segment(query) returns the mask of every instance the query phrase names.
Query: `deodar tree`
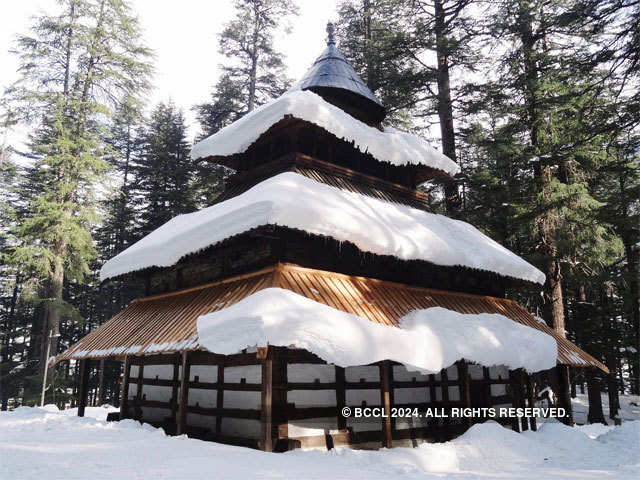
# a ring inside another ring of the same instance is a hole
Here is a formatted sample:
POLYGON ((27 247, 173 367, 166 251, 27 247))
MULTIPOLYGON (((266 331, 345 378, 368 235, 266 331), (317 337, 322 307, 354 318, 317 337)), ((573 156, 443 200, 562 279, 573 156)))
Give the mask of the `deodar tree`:
POLYGON ((19 243, 11 254, 11 261, 29 274, 39 306, 39 315, 34 319, 31 336, 31 356, 40 360, 40 370, 44 364, 47 341, 51 336, 51 355, 57 352, 59 326, 62 315, 70 307, 63 299, 64 282, 81 281, 89 269, 89 263, 95 254, 90 231, 96 220, 96 193, 108 167, 105 156, 109 148, 103 138, 103 127, 115 104, 123 97, 136 97, 147 88, 150 52, 141 42, 139 25, 125 0, 61 0, 57 15, 45 15, 34 18, 30 34, 18 37, 16 51, 20 59, 20 78, 10 93, 17 112, 32 125, 30 153, 35 161, 25 187, 30 193, 25 197, 27 203, 18 233, 19 243))

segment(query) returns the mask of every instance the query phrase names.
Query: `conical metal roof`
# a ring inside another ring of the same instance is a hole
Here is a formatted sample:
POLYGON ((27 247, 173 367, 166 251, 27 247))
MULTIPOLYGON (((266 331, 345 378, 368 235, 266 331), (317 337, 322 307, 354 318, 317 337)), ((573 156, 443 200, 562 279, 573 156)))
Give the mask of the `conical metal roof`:
POLYGON ((340 97, 344 98, 344 94, 354 94, 356 103, 364 105, 373 115, 375 121, 380 121, 385 117, 384 107, 367 86, 335 45, 333 37, 333 28, 330 23, 327 29, 329 36, 326 48, 315 61, 312 66, 298 83, 297 88, 304 90, 311 90, 322 95, 330 89, 337 89, 342 90, 340 97))

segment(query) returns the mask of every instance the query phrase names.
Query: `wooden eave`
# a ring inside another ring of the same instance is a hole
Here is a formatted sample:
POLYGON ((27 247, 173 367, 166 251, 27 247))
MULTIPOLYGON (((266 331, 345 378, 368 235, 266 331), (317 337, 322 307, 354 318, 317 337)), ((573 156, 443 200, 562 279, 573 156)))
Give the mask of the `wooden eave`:
POLYGON ((262 289, 272 287, 283 288, 334 308, 386 325, 397 326, 399 319, 411 311, 438 306, 466 314, 493 313, 501 314, 519 323, 547 333, 556 339, 558 347, 557 363, 581 367, 596 367, 608 373, 607 367, 590 355, 546 326, 515 302, 505 299, 415 287, 398 283, 305 268, 290 264, 280 263, 252 273, 237 276, 213 283, 170 293, 138 299, 108 321, 57 356, 56 361, 73 359, 121 357, 127 354, 138 355, 168 353, 189 350, 204 350, 199 344, 196 324, 199 316, 223 309, 262 289))

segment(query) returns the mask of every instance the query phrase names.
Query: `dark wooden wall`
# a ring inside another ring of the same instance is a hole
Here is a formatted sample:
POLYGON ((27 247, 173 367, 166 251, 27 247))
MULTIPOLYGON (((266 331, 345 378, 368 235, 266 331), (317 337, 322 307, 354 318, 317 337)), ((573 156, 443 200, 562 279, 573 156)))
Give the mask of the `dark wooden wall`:
MULTIPOLYGON (((501 376, 489 376, 489 369, 460 362, 436 375, 406 375, 394 379, 394 367, 400 365, 390 361, 378 362, 379 380, 346 379, 344 368, 335 367, 335 381, 327 382, 314 378, 293 382, 288 380, 287 370, 289 365, 310 364, 327 365, 324 361, 308 351, 272 346, 255 352, 223 356, 201 351, 139 357, 129 356, 125 359, 120 418, 132 418, 164 428, 168 434, 187 434, 192 437, 274 451, 283 451, 295 448, 326 447, 345 445, 391 446, 413 444, 423 440, 446 441, 456 437, 480 419, 450 418, 434 418, 418 425, 405 422, 400 427, 394 418, 384 418, 365 431, 355 431, 346 425, 348 421, 341 413, 343 407, 367 407, 366 402, 360 405, 348 404, 346 391, 369 390, 380 393, 380 402, 375 406, 383 406, 388 411, 393 408, 415 408, 424 413, 427 408, 450 409, 454 407, 531 406, 533 401, 532 379, 520 370, 501 376), (297 421, 331 417, 335 419, 336 430, 321 435, 297 437, 290 435, 288 426, 297 421), (319 407, 297 406, 288 399, 287 392, 311 391, 335 391, 335 405, 319 407), (222 433, 221 422, 225 419, 248 419, 261 422, 262 429, 258 437, 229 436, 222 433), (233 382, 224 378, 225 367, 259 365, 263 374, 259 382, 233 382), (224 392, 260 392, 261 403, 255 408, 238 407, 226 400, 224 392), (202 407, 189 400, 190 392, 195 389, 217 398, 215 408, 202 407), (428 390, 428 398, 410 403, 399 400, 398 392, 407 389, 428 390), (215 382, 202 381, 197 376, 190 378, 189 370, 203 365, 218 372, 215 382), (167 401, 149 400, 145 391, 156 386, 171 388, 171 398, 167 401), (149 372, 154 365, 168 366, 174 372, 171 379, 155 377, 149 372), (162 420, 145 418, 144 410, 149 408, 165 410, 166 416, 162 420), (211 423, 189 420, 189 414, 196 414, 198 418, 216 417, 211 423), (503 394, 491 394, 492 386, 503 386, 503 394), (137 366, 137 376, 130 376, 131 366, 137 366), (129 385, 136 385, 135 395, 129 395, 129 385), (457 390, 456 398, 450 398, 451 386, 457 390), (469 368, 475 368, 475 375, 470 373, 469 368)), ((494 419, 518 431, 535 427, 535 423, 521 423, 508 418, 494 419)))

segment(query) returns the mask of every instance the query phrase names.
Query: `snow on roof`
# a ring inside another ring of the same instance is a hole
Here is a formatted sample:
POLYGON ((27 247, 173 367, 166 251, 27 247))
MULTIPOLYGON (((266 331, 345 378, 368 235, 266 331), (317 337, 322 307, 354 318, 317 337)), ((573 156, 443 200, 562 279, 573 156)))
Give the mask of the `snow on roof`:
POLYGON ((382 360, 393 360, 423 372, 436 373, 462 359, 487 366, 505 365, 512 369, 523 368, 531 373, 556 366, 557 344, 553 337, 533 328, 522 325, 500 314, 464 314, 438 307, 412 311, 400 320, 400 327, 386 326, 333 308, 287 290, 268 287, 253 294, 227 308, 198 317, 197 324, 199 343, 209 351, 220 354, 234 354, 247 347, 272 345, 279 346, 292 346, 308 350, 330 363, 344 367, 368 364, 382 360))
POLYGON ((165 267, 177 263, 182 257, 199 251, 230 237, 264 225, 279 225, 301 230, 311 234, 328 236, 339 241, 350 241, 363 251, 392 256, 406 260, 419 259, 446 266, 460 266, 489 271, 502 275, 544 284, 545 274, 482 233, 470 224, 403 205, 390 203, 354 192, 345 191, 315 181, 293 172, 285 172, 265 180, 242 194, 194 213, 177 216, 104 264, 99 275, 102 280, 154 266, 165 267))
POLYGON ((441 170, 449 174, 456 174, 460 169, 456 163, 429 145, 423 138, 388 127, 381 131, 358 120, 339 108, 329 103, 313 92, 297 90, 289 92, 253 111, 209 137, 195 144, 191 153, 193 159, 215 156, 228 156, 243 152, 272 126, 283 119, 288 115, 318 125, 337 137, 354 143, 361 152, 368 153, 378 160, 398 166, 407 165, 422 165, 441 170))

